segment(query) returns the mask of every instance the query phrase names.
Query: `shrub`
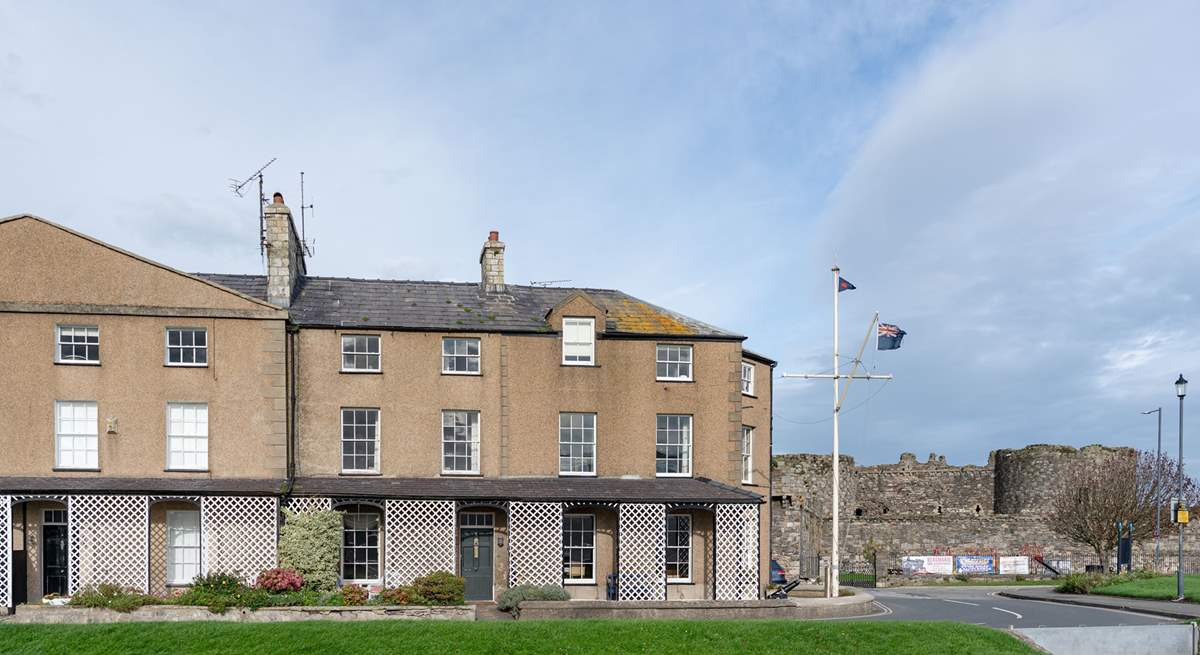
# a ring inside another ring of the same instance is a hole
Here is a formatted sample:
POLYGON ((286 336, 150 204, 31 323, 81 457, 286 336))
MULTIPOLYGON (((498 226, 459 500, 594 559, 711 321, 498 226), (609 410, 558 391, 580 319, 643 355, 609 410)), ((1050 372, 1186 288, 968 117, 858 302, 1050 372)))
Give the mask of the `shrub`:
POLYGON ((411 586, 405 586, 394 588, 386 588, 380 592, 372 602, 379 605, 408 605, 417 604, 413 599, 413 590, 411 586))
POLYGON ((319 591, 337 591, 341 543, 342 517, 340 513, 333 510, 297 513, 284 509, 285 523, 281 529, 278 548, 280 566, 292 569, 302 576, 306 587, 319 591))
POLYGON ((230 595, 244 587, 240 575, 236 573, 218 571, 196 576, 192 583, 192 591, 207 594, 230 595))
POLYGON ((465 587, 465 578, 444 571, 438 571, 417 578, 413 580, 411 597, 415 595, 424 601, 420 604, 437 605, 456 605, 464 603, 465 587))
POLYGON ((299 591, 304 585, 304 578, 293 569, 281 568, 272 568, 259 573, 256 583, 257 587, 278 593, 292 591, 299 591))
POLYGON ((341 598, 343 606, 359 606, 364 605, 368 602, 369 594, 365 588, 356 584, 349 584, 341 588, 341 598))
POLYGON ((106 583, 102 583, 95 585, 89 585, 82 588, 73 595, 69 605, 85 607, 114 609, 115 611, 128 613, 146 604, 147 597, 138 590, 124 588, 114 584, 106 583))
POLYGON ((954 576, 955 579, 961 582, 967 582, 971 579, 968 575, 959 573, 954 576))
POLYGON ((1101 574, 1091 573, 1072 573, 1062 577, 1060 582, 1056 587, 1056 591, 1063 593, 1080 594, 1085 594, 1090 593, 1096 587, 1111 583, 1113 580, 1101 574))
POLYGON ((536 601, 540 600, 557 601, 570 600, 569 594, 560 586, 550 585, 539 587, 531 585, 520 585, 509 589, 502 593, 497 602, 497 609, 511 612, 514 616, 518 616, 520 603, 527 600, 536 601))

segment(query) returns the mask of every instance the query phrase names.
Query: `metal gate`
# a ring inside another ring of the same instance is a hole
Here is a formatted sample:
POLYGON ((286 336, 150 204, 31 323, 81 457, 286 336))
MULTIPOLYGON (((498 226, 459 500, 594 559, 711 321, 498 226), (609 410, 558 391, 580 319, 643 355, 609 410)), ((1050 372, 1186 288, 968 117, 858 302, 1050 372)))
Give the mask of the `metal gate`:
POLYGON ((840 567, 839 578, 839 584, 862 588, 876 588, 877 571, 875 555, 869 559, 850 562, 843 562, 840 567))

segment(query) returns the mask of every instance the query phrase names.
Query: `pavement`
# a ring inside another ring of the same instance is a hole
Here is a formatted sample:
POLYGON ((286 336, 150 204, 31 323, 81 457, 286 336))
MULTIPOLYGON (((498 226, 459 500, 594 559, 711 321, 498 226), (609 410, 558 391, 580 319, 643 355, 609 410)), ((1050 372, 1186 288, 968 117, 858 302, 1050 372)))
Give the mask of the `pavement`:
POLYGON ((868 620, 951 621, 1005 629, 1016 628, 1153 625, 1176 623, 1177 619, 1134 612, 1117 607, 1093 607, 1053 602, 1044 598, 1014 598, 1001 595, 1009 592, 1026 593, 1027 587, 901 587, 870 590, 881 613, 864 618, 868 620))
POLYGON ((1098 595, 1066 594, 1057 592, 1051 587, 1039 588, 1027 587, 1005 589, 1002 593, 1005 598, 1020 600, 1049 601, 1087 607, 1113 609, 1154 614, 1181 620, 1200 619, 1200 604, 1184 602, 1180 603, 1168 601, 1148 600, 1098 595))

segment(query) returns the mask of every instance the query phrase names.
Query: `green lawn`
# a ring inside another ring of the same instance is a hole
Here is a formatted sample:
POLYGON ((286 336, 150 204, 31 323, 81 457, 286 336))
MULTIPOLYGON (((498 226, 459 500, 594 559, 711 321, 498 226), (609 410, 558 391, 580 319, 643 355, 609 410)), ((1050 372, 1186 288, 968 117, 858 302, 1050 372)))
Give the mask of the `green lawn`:
MULTIPOLYGON (((1175 575, 1140 579, 1095 588, 1092 593, 1096 594, 1147 599, 1172 600, 1176 598, 1177 583, 1175 575)), ((1185 575, 1185 597, 1188 602, 1200 602, 1200 575, 1185 575)))
POLYGON ((212 622, 81 625, 16 625, 0 623, 0 653, 51 655, 114 655, 218 653, 227 654, 295 655, 299 653, 467 653, 729 653, 799 652, 841 654, 1023 654, 1036 652, 1021 642, 997 630, 964 624, 849 621, 808 622, 796 621, 579 621, 462 622, 392 621, 351 623, 317 622, 260 624, 236 624, 212 622))

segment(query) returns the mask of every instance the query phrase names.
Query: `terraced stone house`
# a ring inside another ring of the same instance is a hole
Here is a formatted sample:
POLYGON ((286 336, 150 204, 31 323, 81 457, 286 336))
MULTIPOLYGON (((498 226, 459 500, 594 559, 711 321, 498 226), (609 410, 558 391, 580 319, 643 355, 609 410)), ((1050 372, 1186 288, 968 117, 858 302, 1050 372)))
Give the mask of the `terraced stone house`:
POLYGON ((288 209, 278 194, 266 210, 266 275, 186 274, 32 215, 0 219, 0 338, 0 532, 10 540, 0 559, 0 602, 7 607, 104 581, 162 593, 205 571, 236 571, 248 579, 276 564, 278 530, 288 511, 334 509, 343 513, 342 580, 374 587, 395 586, 434 570, 453 570, 467 579, 468 600, 487 601, 514 584, 562 584, 574 598, 623 600, 758 598, 768 576, 772 361, 742 348, 743 337, 612 290, 514 286, 504 282, 504 245, 494 231, 481 248, 479 284, 311 277, 288 209))

